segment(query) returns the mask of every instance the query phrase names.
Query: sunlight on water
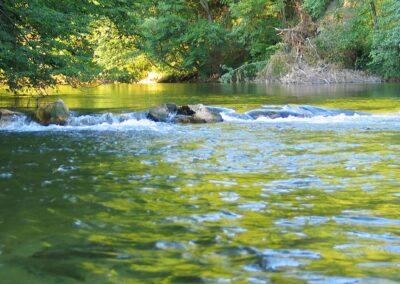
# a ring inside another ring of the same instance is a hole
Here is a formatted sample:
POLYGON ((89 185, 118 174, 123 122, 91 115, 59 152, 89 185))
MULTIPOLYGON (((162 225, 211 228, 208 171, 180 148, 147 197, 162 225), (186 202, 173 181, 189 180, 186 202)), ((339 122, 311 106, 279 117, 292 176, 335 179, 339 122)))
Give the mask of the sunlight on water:
MULTIPOLYGON (((194 86, 174 86, 169 92, 162 86, 156 91, 140 87, 144 94, 133 94, 130 101, 128 87, 104 87, 96 94, 73 94, 63 97, 73 111, 69 125, 44 127, 22 119, 0 130, 0 283, 359 283, 400 283, 400 163, 400 103, 398 86, 374 86, 352 89, 336 89, 297 95, 290 89, 273 96, 267 96, 268 91, 256 86, 246 88, 217 86, 194 86), (186 102, 192 101, 224 108, 224 122, 204 125, 180 125, 152 122, 141 117, 139 111, 166 101, 186 102), (373 114, 337 114, 326 116, 249 119, 240 115, 263 106, 287 104, 297 107, 304 104, 369 112, 373 114)), ((15 102, 14 98, 1 98, 3 107, 15 102)))

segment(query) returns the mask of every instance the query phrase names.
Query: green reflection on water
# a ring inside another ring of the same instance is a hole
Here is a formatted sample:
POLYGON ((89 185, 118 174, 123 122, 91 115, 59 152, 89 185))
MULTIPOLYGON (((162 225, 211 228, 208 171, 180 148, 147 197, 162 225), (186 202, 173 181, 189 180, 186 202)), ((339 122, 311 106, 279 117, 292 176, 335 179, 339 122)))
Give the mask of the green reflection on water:
MULTIPOLYGON (((328 86, 281 86, 257 84, 238 85, 222 84, 151 84, 147 85, 133 84, 111 84, 88 88, 74 88, 67 86, 60 86, 49 92, 50 96, 40 99, 41 102, 54 101, 54 97, 61 97, 71 109, 78 109, 90 111, 101 110, 134 110, 143 109, 168 102, 175 102, 179 104, 190 104, 201 103, 209 105, 216 105, 235 108, 239 111, 243 111, 259 107, 266 104, 310 104, 330 107, 377 112, 391 112, 400 110, 400 88, 398 84, 348 84, 328 86)), ((36 99, 24 97, 16 97, 0 92, 0 107, 36 107, 36 99)))
MULTIPOLYGON (((260 282, 281 283, 305 283, 319 280, 334 283, 340 277, 353 281, 358 278, 374 282, 399 281, 400 250, 399 175, 400 138, 398 126, 392 125, 382 128, 336 125, 300 125, 223 123, 210 125, 160 126, 160 130, 25 132, 0 132, 0 278, 3 283, 183 283, 229 281, 233 283, 260 282)), ((243 110, 270 103, 306 103, 342 108, 347 101, 352 107, 345 108, 383 112, 398 111, 399 103, 394 86, 373 86, 345 94, 341 91, 308 96, 290 91, 274 94, 259 86, 210 86, 208 93, 203 85, 176 85, 147 94, 130 93, 126 90, 138 86, 107 86, 96 94, 73 94, 62 96, 72 108, 95 112, 145 108, 167 101, 185 103, 194 101, 237 108, 243 110)), ((155 86, 139 86, 146 92, 155 86)), ((2 98, 3 105, 13 101, 2 98)))

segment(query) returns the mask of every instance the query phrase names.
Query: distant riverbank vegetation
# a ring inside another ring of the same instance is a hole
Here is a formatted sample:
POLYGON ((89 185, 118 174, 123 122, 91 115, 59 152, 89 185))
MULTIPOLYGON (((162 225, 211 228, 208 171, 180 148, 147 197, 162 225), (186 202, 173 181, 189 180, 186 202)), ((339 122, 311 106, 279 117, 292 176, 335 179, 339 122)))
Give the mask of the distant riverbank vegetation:
POLYGON ((74 85, 113 82, 136 82, 145 79, 163 82, 203 81, 242 82, 256 80, 276 80, 287 83, 363 81, 363 77, 375 82, 378 77, 387 80, 398 80, 400 76, 400 1, 396 0, 213 0, 97 0, 0 0, 0 80, 11 92, 19 93, 27 89, 45 90, 49 86, 61 83, 74 85), (365 76, 350 71, 367 72, 365 76))

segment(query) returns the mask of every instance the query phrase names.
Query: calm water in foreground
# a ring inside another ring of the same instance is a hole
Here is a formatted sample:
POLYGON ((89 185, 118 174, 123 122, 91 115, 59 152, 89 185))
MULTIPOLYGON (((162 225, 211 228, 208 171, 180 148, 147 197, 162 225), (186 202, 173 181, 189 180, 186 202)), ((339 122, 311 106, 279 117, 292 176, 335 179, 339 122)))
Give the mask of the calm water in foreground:
MULTIPOLYGON (((232 86, 228 85, 182 85, 137 86, 115 85, 75 90, 62 87, 60 94, 44 99, 50 101, 62 97, 74 113, 70 125, 45 127, 18 122, 0 131, 0 283, 319 283, 400 283, 400 85, 383 85, 320 87, 267 88, 261 85, 232 86), (246 120, 228 119, 222 123, 203 125, 174 125, 133 118, 118 121, 120 113, 129 118, 130 113, 165 102, 199 103, 230 108, 243 112, 267 105, 302 104, 358 110, 373 113, 369 116, 338 116, 328 117, 246 120)), ((18 99, 2 94, 0 98, 0 107, 23 107, 37 103, 23 98, 18 99)))

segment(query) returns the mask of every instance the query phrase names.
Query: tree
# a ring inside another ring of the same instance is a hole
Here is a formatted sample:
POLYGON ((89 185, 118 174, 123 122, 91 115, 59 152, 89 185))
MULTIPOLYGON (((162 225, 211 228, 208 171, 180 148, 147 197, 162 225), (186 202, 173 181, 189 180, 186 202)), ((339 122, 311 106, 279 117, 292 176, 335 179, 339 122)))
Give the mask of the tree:
POLYGON ((321 57, 345 67, 364 69, 368 67, 387 78, 399 77, 399 47, 400 5, 398 0, 346 0, 341 8, 325 11, 330 0, 90 0, 0 0, 0 82, 7 84, 12 91, 18 92, 27 87, 43 89, 62 80, 70 83, 102 79, 130 82, 139 80, 155 68, 179 78, 185 77, 218 78, 226 71, 243 74, 255 74, 277 49, 282 49, 282 40, 276 30, 296 32, 301 37, 294 37, 290 38, 307 44, 318 33, 314 42, 321 57), (310 14, 315 21, 311 21, 310 14))
POLYGON ((278 43, 280 39, 276 32, 275 28, 280 27, 284 24, 286 24, 285 1, 280 0, 276 1, 254 0, 242 1, 234 2, 229 6, 234 20, 234 24, 232 29, 232 33, 243 46, 250 56, 246 60, 265 60, 268 55, 268 49, 272 46, 278 43))
POLYGON ((69 77, 79 77, 81 73, 79 65, 85 65, 90 64, 90 55, 84 35, 90 18, 84 12, 90 9, 91 4, 85 1, 69 0, 65 1, 45 0, 1 0, 0 5, 0 71, 0 80, 6 82, 11 91, 16 92, 26 87, 42 88, 55 83, 55 76, 62 75, 69 77))
POLYGON ((304 0, 303 6, 304 8, 310 15, 314 19, 318 19, 324 12, 327 6, 331 1, 329 0, 304 0))
POLYGON ((218 1, 195 1, 171 0, 169 1, 158 1, 153 7, 154 14, 144 19, 143 25, 140 27, 142 39, 140 49, 144 51, 152 61, 168 67, 179 73, 190 73, 199 74, 206 77, 214 73, 219 73, 219 66, 222 62, 221 54, 221 50, 226 47, 228 30, 221 23, 222 11, 228 7, 218 1))
POLYGON ((374 30, 372 47, 370 55, 372 59, 371 63, 369 64, 372 69, 386 78, 400 78, 400 2, 396 0, 386 0, 382 5, 381 14, 378 18, 375 31, 374 30))

